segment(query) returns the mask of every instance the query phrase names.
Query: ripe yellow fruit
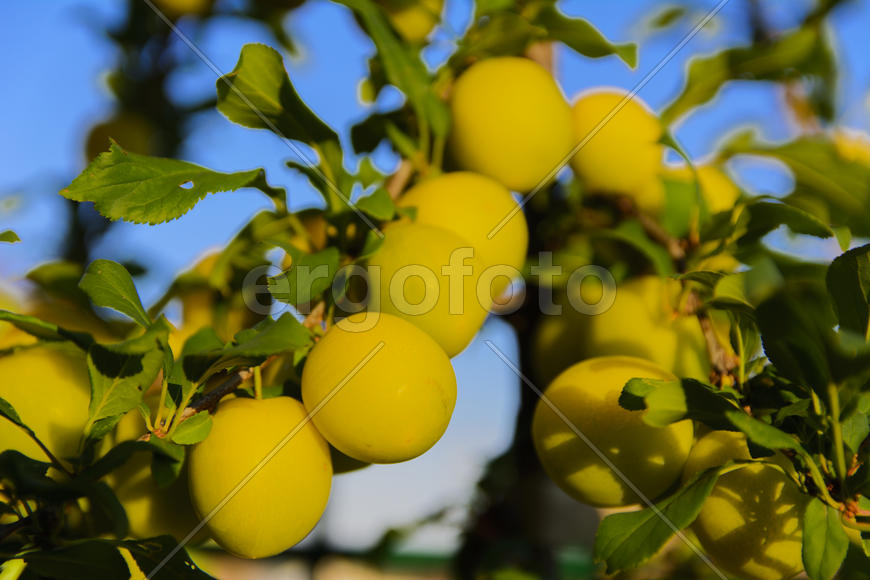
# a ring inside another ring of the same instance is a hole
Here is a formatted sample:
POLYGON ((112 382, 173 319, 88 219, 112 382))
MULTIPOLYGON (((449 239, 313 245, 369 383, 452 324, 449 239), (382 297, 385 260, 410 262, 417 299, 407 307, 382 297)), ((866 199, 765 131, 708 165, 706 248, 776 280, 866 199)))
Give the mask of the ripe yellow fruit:
MULTIPOLYGON (((697 177, 701 191, 711 214, 733 209, 740 195, 740 191, 736 184, 729 178, 721 168, 711 165, 700 165, 696 167, 697 177)), ((664 170, 664 175, 673 179, 690 183, 694 182, 695 176, 689 168, 685 166, 669 167, 664 170)))
POLYGON ((655 215, 661 211, 664 201, 664 192, 659 176, 664 150, 658 142, 663 132, 659 118, 637 97, 632 98, 593 135, 593 131, 617 108, 627 93, 620 89, 604 89, 580 95, 573 107, 573 125, 577 144, 588 139, 572 160, 572 166, 588 190, 593 192, 621 194, 632 198, 641 210, 655 215))
POLYGON ((119 547, 118 550, 128 567, 129 576, 129 580, 147 580, 146 576, 139 566, 132 554, 127 548, 119 547))
POLYGON ((447 230, 425 224, 409 223, 395 223, 384 230, 385 238, 379 249, 369 260, 370 288, 370 309, 402 317, 422 329, 438 342, 450 358, 466 348, 486 320, 492 297, 485 288, 478 293, 478 280, 484 269, 480 258, 474 256, 471 242, 447 230))
POLYGON ((542 183, 570 152, 574 144, 570 108, 555 81, 547 70, 532 60, 516 57, 500 57, 483 60, 473 65, 458 78, 452 90, 450 101, 453 123, 450 145, 452 156, 461 167, 494 178, 513 191, 529 191, 542 183))
POLYGON ((469 172, 454 172, 424 181, 409 189, 398 201, 399 207, 416 207, 416 223, 427 224, 447 229, 469 241, 486 268, 507 275, 493 279, 493 295, 497 297, 501 294, 524 264, 528 243, 528 227, 522 210, 516 212, 490 240, 489 235, 501 221, 517 209, 517 203, 507 189, 496 181, 484 176, 469 172))
POLYGON ((380 0, 387 14, 389 21, 403 39, 412 44, 422 43, 440 20, 440 15, 443 8, 443 0, 380 0))
MULTIPOLYGON (((802 571, 802 520, 808 497, 783 473, 771 466, 760 464, 745 467, 721 476, 691 527, 704 551, 717 566, 727 573, 749 580, 777 580, 790 578, 802 571)), ((743 434, 715 430, 701 438, 694 446, 685 467, 684 480, 705 469, 721 465, 733 459, 751 459, 743 434)), ((783 457, 777 463, 791 467, 783 457)))
MULTIPOLYGON (((13 406, 24 423, 30 427, 55 456, 61 459, 77 455, 84 427, 87 421, 90 396, 89 380, 85 359, 81 352, 64 345, 47 345, 21 349, 7 356, 0 356, 0 396, 13 406)), ((48 460, 43 451, 23 430, 3 419, 0 423, 0 448, 16 450, 32 458, 42 461, 48 460)))
MULTIPOLYGON (((545 317, 536 333, 533 355, 539 380, 545 382, 573 363, 594 356, 622 355, 644 358, 657 364, 678 376, 707 380, 710 368, 705 338, 696 317, 677 313, 680 290, 680 282, 653 276, 643 276, 617 285, 615 299, 611 307, 601 314, 587 314, 576 311, 564 296, 558 301, 563 307, 561 316, 545 317)), ((586 303, 596 303, 598 298, 585 298, 586 303)))
MULTIPOLYGON (((642 413, 628 411, 619 406, 618 399, 626 382, 632 378, 672 380, 676 377, 654 364, 638 358, 613 356, 593 358, 573 366, 561 374, 547 387, 544 396, 575 428, 587 438, 649 499, 655 499, 679 479, 692 444, 693 428, 691 421, 681 421, 664 428, 652 427, 643 422, 642 413)), ((533 439, 538 456, 547 474, 567 493, 581 502, 600 507, 614 507, 637 503, 641 500, 635 493, 542 398, 536 406, 532 427, 533 439)))
POLYGON ((867 133, 850 129, 839 129, 833 133, 832 138, 836 149, 840 156, 850 161, 866 165, 870 165, 870 137, 867 133))
POLYGON ((328 446, 309 419, 302 404, 288 396, 261 400, 238 398, 223 402, 214 416, 211 432, 205 440, 195 446, 189 455, 189 485, 194 507, 201 517, 209 516, 246 477, 253 475, 213 516, 206 526, 211 536, 228 552, 244 558, 259 558, 278 554, 299 542, 311 531, 325 509, 330 491, 332 472, 328 446), (269 460, 259 467, 268 454, 269 460))
MULTIPOLYGON (((113 490, 126 511, 129 523, 129 534, 133 537, 143 539, 166 534, 170 534, 180 541, 196 527, 200 521, 193 509, 188 489, 186 465, 176 480, 166 488, 159 489, 151 473, 151 453, 135 453, 121 468, 111 473, 107 478, 107 482, 113 490)), ((147 429, 138 410, 134 409, 126 414, 116 427, 116 441, 120 442, 138 439, 147 429)), ((192 541, 199 542, 206 538, 205 532, 200 532, 192 541)))
POLYGON ((456 400, 456 380, 450 361, 438 344, 412 324, 389 314, 357 313, 334 325, 312 350, 304 367, 302 379, 302 398, 318 429, 329 442, 341 452, 357 460, 372 463, 394 463, 416 458, 435 444, 447 428, 456 400))

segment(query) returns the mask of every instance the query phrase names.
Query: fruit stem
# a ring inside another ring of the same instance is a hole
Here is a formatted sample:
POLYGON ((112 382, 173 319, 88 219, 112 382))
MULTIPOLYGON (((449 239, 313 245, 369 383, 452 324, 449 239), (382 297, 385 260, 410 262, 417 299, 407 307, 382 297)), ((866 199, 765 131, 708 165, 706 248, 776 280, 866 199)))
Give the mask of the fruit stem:
POLYGON ((846 516, 846 512, 841 512, 841 523, 845 526, 852 529, 857 529, 855 530, 870 532, 870 523, 864 523, 858 522, 846 516))
POLYGON ((263 396, 262 389, 262 377, 261 366, 253 367, 254 386, 255 398, 257 400, 262 400, 263 396))
POLYGON ((157 412, 155 417, 153 426, 154 430, 158 430, 162 428, 162 424, 164 412, 165 399, 168 388, 168 380, 164 373, 159 401, 158 403, 157 412))
POLYGON ((828 396, 830 408, 830 415, 833 439, 835 465, 840 484, 843 485, 845 481, 847 471, 845 459, 843 438, 840 417, 841 413, 838 388, 836 384, 830 383, 828 386, 828 396))

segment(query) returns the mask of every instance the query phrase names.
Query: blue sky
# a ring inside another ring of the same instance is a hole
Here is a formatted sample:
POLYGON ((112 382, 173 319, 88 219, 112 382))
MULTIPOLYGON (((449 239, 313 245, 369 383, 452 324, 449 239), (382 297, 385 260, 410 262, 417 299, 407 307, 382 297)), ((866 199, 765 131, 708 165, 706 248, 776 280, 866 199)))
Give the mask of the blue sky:
MULTIPOLYGON (((89 126, 111 114, 114 103, 103 81, 118 57, 101 31, 123 18, 118 0, 33 0, 0 3, 0 21, 5 24, 0 40, 0 67, 4 72, 3 105, 0 109, 0 229, 15 228, 24 242, 0 247, 0 280, 12 282, 55 253, 62 233, 54 227, 61 204, 57 194, 84 166, 83 145, 89 126)), ((400 525, 444 502, 460 504, 467 500, 484 461, 508 445, 519 386, 515 378, 479 340, 454 362, 460 379, 460 398, 454 420, 444 440, 428 455, 404 465, 374 468, 337 479, 331 507, 319 531, 348 546, 364 545, 386 525, 400 525)), ((350 125, 366 116, 369 109, 357 100, 357 87, 373 49, 346 9, 324 0, 311 0, 287 18, 286 25, 301 49, 298 57, 285 60, 292 80, 301 96, 346 139, 350 125)), ((181 220, 154 227, 120 224, 98 245, 99 258, 139 261, 151 270, 139 287, 146 303, 160 295, 175 273, 188 266, 207 249, 224 243, 256 212, 268 206, 259 193, 244 191, 210 196, 181 220)), ((615 42, 640 42, 639 66, 633 71, 612 57, 592 61, 560 48, 557 57, 557 76, 567 97, 602 84, 632 89, 716 2, 712 0, 690 2, 691 19, 667 32, 649 32, 643 23, 663 3, 655 0, 623 0, 618 3, 568 0, 559 4, 566 13, 587 18, 615 42)), ((271 133, 238 128, 212 110, 195 118, 181 157, 225 172, 265 166, 273 183, 288 187, 293 208, 310 206, 315 198, 305 182, 282 165, 293 153, 271 133)), ((795 131, 781 111, 779 90, 761 83, 732 83, 712 103, 697 110, 677 126, 677 137, 695 159, 708 155, 723 136, 745 124, 756 124, 768 139, 785 139, 795 131)), ((870 2, 854 2, 834 14, 831 31, 843 63, 838 118, 844 125, 864 130, 870 128, 868 105, 870 2)), ((679 93, 687 58, 747 40, 743 17, 747 0, 731 0, 714 24, 700 33, 639 94, 658 110, 679 93)), ((250 42, 274 43, 266 29, 254 23, 223 18, 202 29, 185 22, 181 26, 222 72, 232 70, 242 46, 250 42)), ((186 103, 213 94, 215 74, 179 41, 177 49, 187 63, 170 79, 174 98, 186 103)), ((466 27, 473 8, 468 0, 446 0, 447 27, 438 31, 424 56, 434 66, 450 52, 455 35, 466 27)), ((776 169, 743 163, 738 169, 741 185, 763 193, 787 192, 790 180, 776 169)), ((808 0, 762 0, 773 25, 794 25, 808 0)), ((494 319, 483 331, 509 353, 517 348, 505 323, 494 319)), ((424 536, 419 545, 433 549, 447 548, 455 539, 448 527, 424 536)), ((809 252, 825 256, 835 251, 835 244, 815 242, 809 252)), ((376 158, 382 169, 389 170, 397 160, 383 150, 376 158)), ((377 107, 395 105, 398 95, 384 94, 377 107)))

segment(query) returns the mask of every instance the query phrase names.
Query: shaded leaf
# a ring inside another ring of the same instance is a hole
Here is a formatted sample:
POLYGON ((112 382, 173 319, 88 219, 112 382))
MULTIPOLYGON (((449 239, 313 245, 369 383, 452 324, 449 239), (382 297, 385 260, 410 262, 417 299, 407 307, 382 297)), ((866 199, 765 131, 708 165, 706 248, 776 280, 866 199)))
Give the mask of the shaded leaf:
POLYGON ((633 44, 614 44, 607 40, 592 24, 581 18, 574 18, 563 15, 553 4, 547 4, 538 12, 535 22, 547 30, 547 37, 552 40, 560 41, 580 54, 590 58, 598 58, 615 54, 633 69, 637 63, 637 47, 633 44))
POLYGON ((870 244, 846 252, 834 260, 829 266, 826 278, 826 285, 841 327, 852 331, 864 337, 868 335, 870 320, 870 256, 870 244))
POLYGON ((0 232, 0 243, 15 243, 20 242, 20 238, 14 231, 10 230, 7 230, 0 232))
POLYGON ((158 580, 207 580, 213 578, 198 568, 184 549, 177 550, 169 561, 163 562, 176 549, 178 542, 171 536, 166 535, 142 540, 132 540, 123 542, 122 545, 128 549, 141 570, 149 579, 158 580), (162 564, 161 568, 155 572, 156 568, 162 564))
POLYGON ((804 567, 808 576, 812 580, 829 580, 835 576, 845 558, 849 545, 849 539, 840 521, 840 512, 824 503, 819 498, 814 498, 807 504, 802 523, 804 528, 802 552, 804 567))
POLYGON ((197 443, 206 439, 212 427, 212 421, 211 417, 207 411, 202 411, 190 417, 179 424, 171 439, 175 443, 182 445, 191 445, 197 443))
POLYGON ((718 479, 721 471, 731 465, 709 469, 698 474, 677 492, 657 504, 655 510, 648 507, 637 511, 610 515, 603 519, 599 525, 595 540, 594 552, 596 560, 604 562, 608 574, 637 567, 656 553, 678 530, 682 530, 694 521, 718 479))
POLYGON ((55 324, 43 321, 38 318, 29 315, 17 314, 4 310, 0 310, 0 321, 11 323, 17 328, 43 341, 69 341, 85 351, 94 343, 93 337, 87 333, 63 329, 55 324))
POLYGON ((729 411, 740 410, 736 403, 711 387, 693 379, 684 379, 676 381, 663 381, 636 378, 629 381, 624 387, 619 399, 619 404, 624 408, 635 411, 644 410, 643 421, 655 427, 664 427, 681 420, 690 419, 702 422, 713 429, 732 430, 733 426, 727 415, 729 411))
POLYGON ((142 401, 143 393, 152 383, 163 366, 164 356, 159 344, 167 339, 169 329, 165 319, 161 318, 154 326, 141 336, 118 344, 108 345, 95 344, 88 351, 87 360, 91 386, 91 399, 89 407, 89 418, 85 433, 92 438, 100 438, 110 430, 124 414, 133 409, 142 401))
POLYGON ((127 565, 114 544, 107 540, 86 540, 57 548, 26 553, 21 556, 28 565, 28 570, 49 578, 63 580, 92 580, 96 578, 108 580, 127 580, 130 575, 127 565))

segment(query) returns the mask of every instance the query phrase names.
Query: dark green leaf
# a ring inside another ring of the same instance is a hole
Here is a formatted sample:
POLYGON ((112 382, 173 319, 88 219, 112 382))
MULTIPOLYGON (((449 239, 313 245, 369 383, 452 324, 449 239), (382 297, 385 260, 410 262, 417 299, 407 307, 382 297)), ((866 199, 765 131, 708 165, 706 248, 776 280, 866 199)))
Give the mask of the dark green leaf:
POLYGON ((118 344, 108 345, 95 344, 89 349, 87 359, 91 385, 91 399, 89 409, 89 418, 86 434, 93 438, 99 438, 109 431, 125 413, 133 409, 142 401, 143 393, 152 383, 163 366, 164 357, 160 345, 165 341, 169 331, 165 319, 161 318, 154 326, 141 336, 118 344))
POLYGON ((14 231, 10 230, 7 230, 0 232, 0 243, 13 243, 20 242, 20 238, 14 231))
POLYGON ((100 259, 92 262, 88 267, 79 284, 82 290, 87 293, 95 305, 113 309, 128 316, 140 325, 146 328, 151 325, 151 321, 142 304, 132 278, 127 270, 119 263, 108 260, 100 259))
POLYGON ((599 525, 595 540, 594 552, 596 560, 604 562, 608 574, 637 567, 656 553, 678 530, 682 530, 694 521, 718 479, 722 470, 731 464, 722 467, 710 469, 700 473, 678 491, 656 505, 656 510, 649 508, 607 516, 599 525))
POLYGON ((726 412, 727 417, 735 427, 744 433, 749 441, 770 450, 791 450, 805 453, 801 445, 790 435, 773 426, 752 417, 740 410, 726 412))
MULTIPOLYGON (((727 49, 713 55, 693 59, 689 65, 686 83, 680 95, 662 114, 663 121, 667 126, 698 106, 711 100, 725 83, 732 80, 787 80, 809 75, 816 77, 826 91, 835 85, 835 70, 831 63, 830 47, 824 34, 818 28, 808 27, 796 29, 768 43, 727 49)), ((820 113, 830 115, 830 96, 827 92, 816 95, 820 113)))
POLYGON ((92 201, 99 213, 112 220, 120 219, 135 223, 157 224, 179 218, 190 210, 209 193, 232 191, 258 183, 262 170, 257 169, 239 173, 222 173, 213 171, 194 164, 173 159, 153 157, 127 152, 113 142, 109 151, 101 154, 65 189, 60 192, 66 198, 81 202, 92 201))
POLYGON ((852 331, 864 337, 868 335, 870 320, 870 266, 870 245, 866 245, 847 252, 836 258, 829 267, 826 278, 827 289, 829 293, 841 327, 852 331))
POLYGON ((184 549, 177 550, 171 558, 164 563, 165 559, 176 549, 178 542, 168 535, 142 540, 123 541, 123 546, 127 548, 144 574, 150 579, 157 580, 207 580, 211 577, 198 568, 184 549), (162 564, 161 568, 155 572, 156 568, 162 564))
POLYGON ((130 577, 129 568, 114 544, 106 540, 87 540, 50 550, 29 552, 21 556, 27 562, 29 570, 48 578, 63 580, 93 580, 97 578, 108 580, 126 580, 130 577))
POLYGON ((549 39, 560 41, 577 52, 589 58, 596 58, 615 54, 633 69, 637 64, 637 49, 635 44, 625 44, 617 45, 610 42, 592 25, 586 20, 579 18, 570 18, 559 12, 555 5, 546 4, 538 13, 535 23, 545 28, 549 39))
POLYGON ((832 237, 834 233, 832 229, 812 215, 802 209, 783 203, 763 201, 746 204, 750 216, 746 232, 737 242, 741 244, 753 243, 759 240, 765 235, 781 225, 787 226, 793 233, 810 235, 822 238, 832 237))
POLYGON ((689 419, 700 421, 714 429, 734 429, 726 413, 740 409, 736 403, 711 387, 693 379, 683 379, 679 381, 660 381, 649 379, 632 379, 625 385, 619 400, 620 405, 629 410, 644 410, 643 421, 655 427, 664 427, 678 421, 689 419))
POLYGON ((4 310, 0 310, 0 321, 9 322, 19 329, 43 341, 70 341, 77 345, 81 349, 85 350, 91 346, 94 342, 93 338, 90 334, 81 332, 66 330, 54 324, 43 321, 38 318, 27 315, 17 314, 4 310))
POLYGON ((714 288, 713 297, 710 303, 712 306, 725 309, 731 306, 737 306, 751 309, 774 293, 783 283, 783 278, 774 262, 769 259, 759 259, 753 263, 748 270, 734 274, 729 274, 719 279, 714 288))
POLYGON ((810 580, 829 580, 835 576, 845 558, 849 545, 849 540, 840 521, 840 511, 827 505, 818 498, 814 498, 807 504, 803 519, 803 544, 802 551, 804 567, 810 580))
POLYGON ((745 132, 737 135, 722 148, 726 155, 747 154, 776 159, 784 164, 793 173, 796 191, 783 200, 789 204, 803 209, 825 223, 837 226, 848 226, 856 236, 870 236, 870 214, 866 210, 870 202, 870 165, 845 157, 835 141, 827 135, 817 135, 802 137, 783 144, 768 144, 762 141, 751 132, 745 132))
POLYGON ((630 245, 639 251, 650 260, 659 275, 664 276, 669 276, 674 273, 673 261, 665 248, 650 239, 639 222, 635 220, 625 220, 615 228, 595 231, 595 235, 621 241, 630 245))
POLYGON ((180 423, 177 428, 171 439, 175 443, 182 445, 191 445, 197 443, 206 439, 212 427, 212 421, 211 417, 207 411, 201 411, 180 423))
POLYGON ((765 353, 781 374, 795 382, 812 388, 822 397, 832 377, 829 357, 834 338, 832 329, 835 323, 826 295, 814 286, 793 284, 761 303, 755 311, 765 353))
POLYGON ((4 398, 0 397, 0 416, 20 427, 24 426, 24 425, 14 407, 7 401, 4 398))

